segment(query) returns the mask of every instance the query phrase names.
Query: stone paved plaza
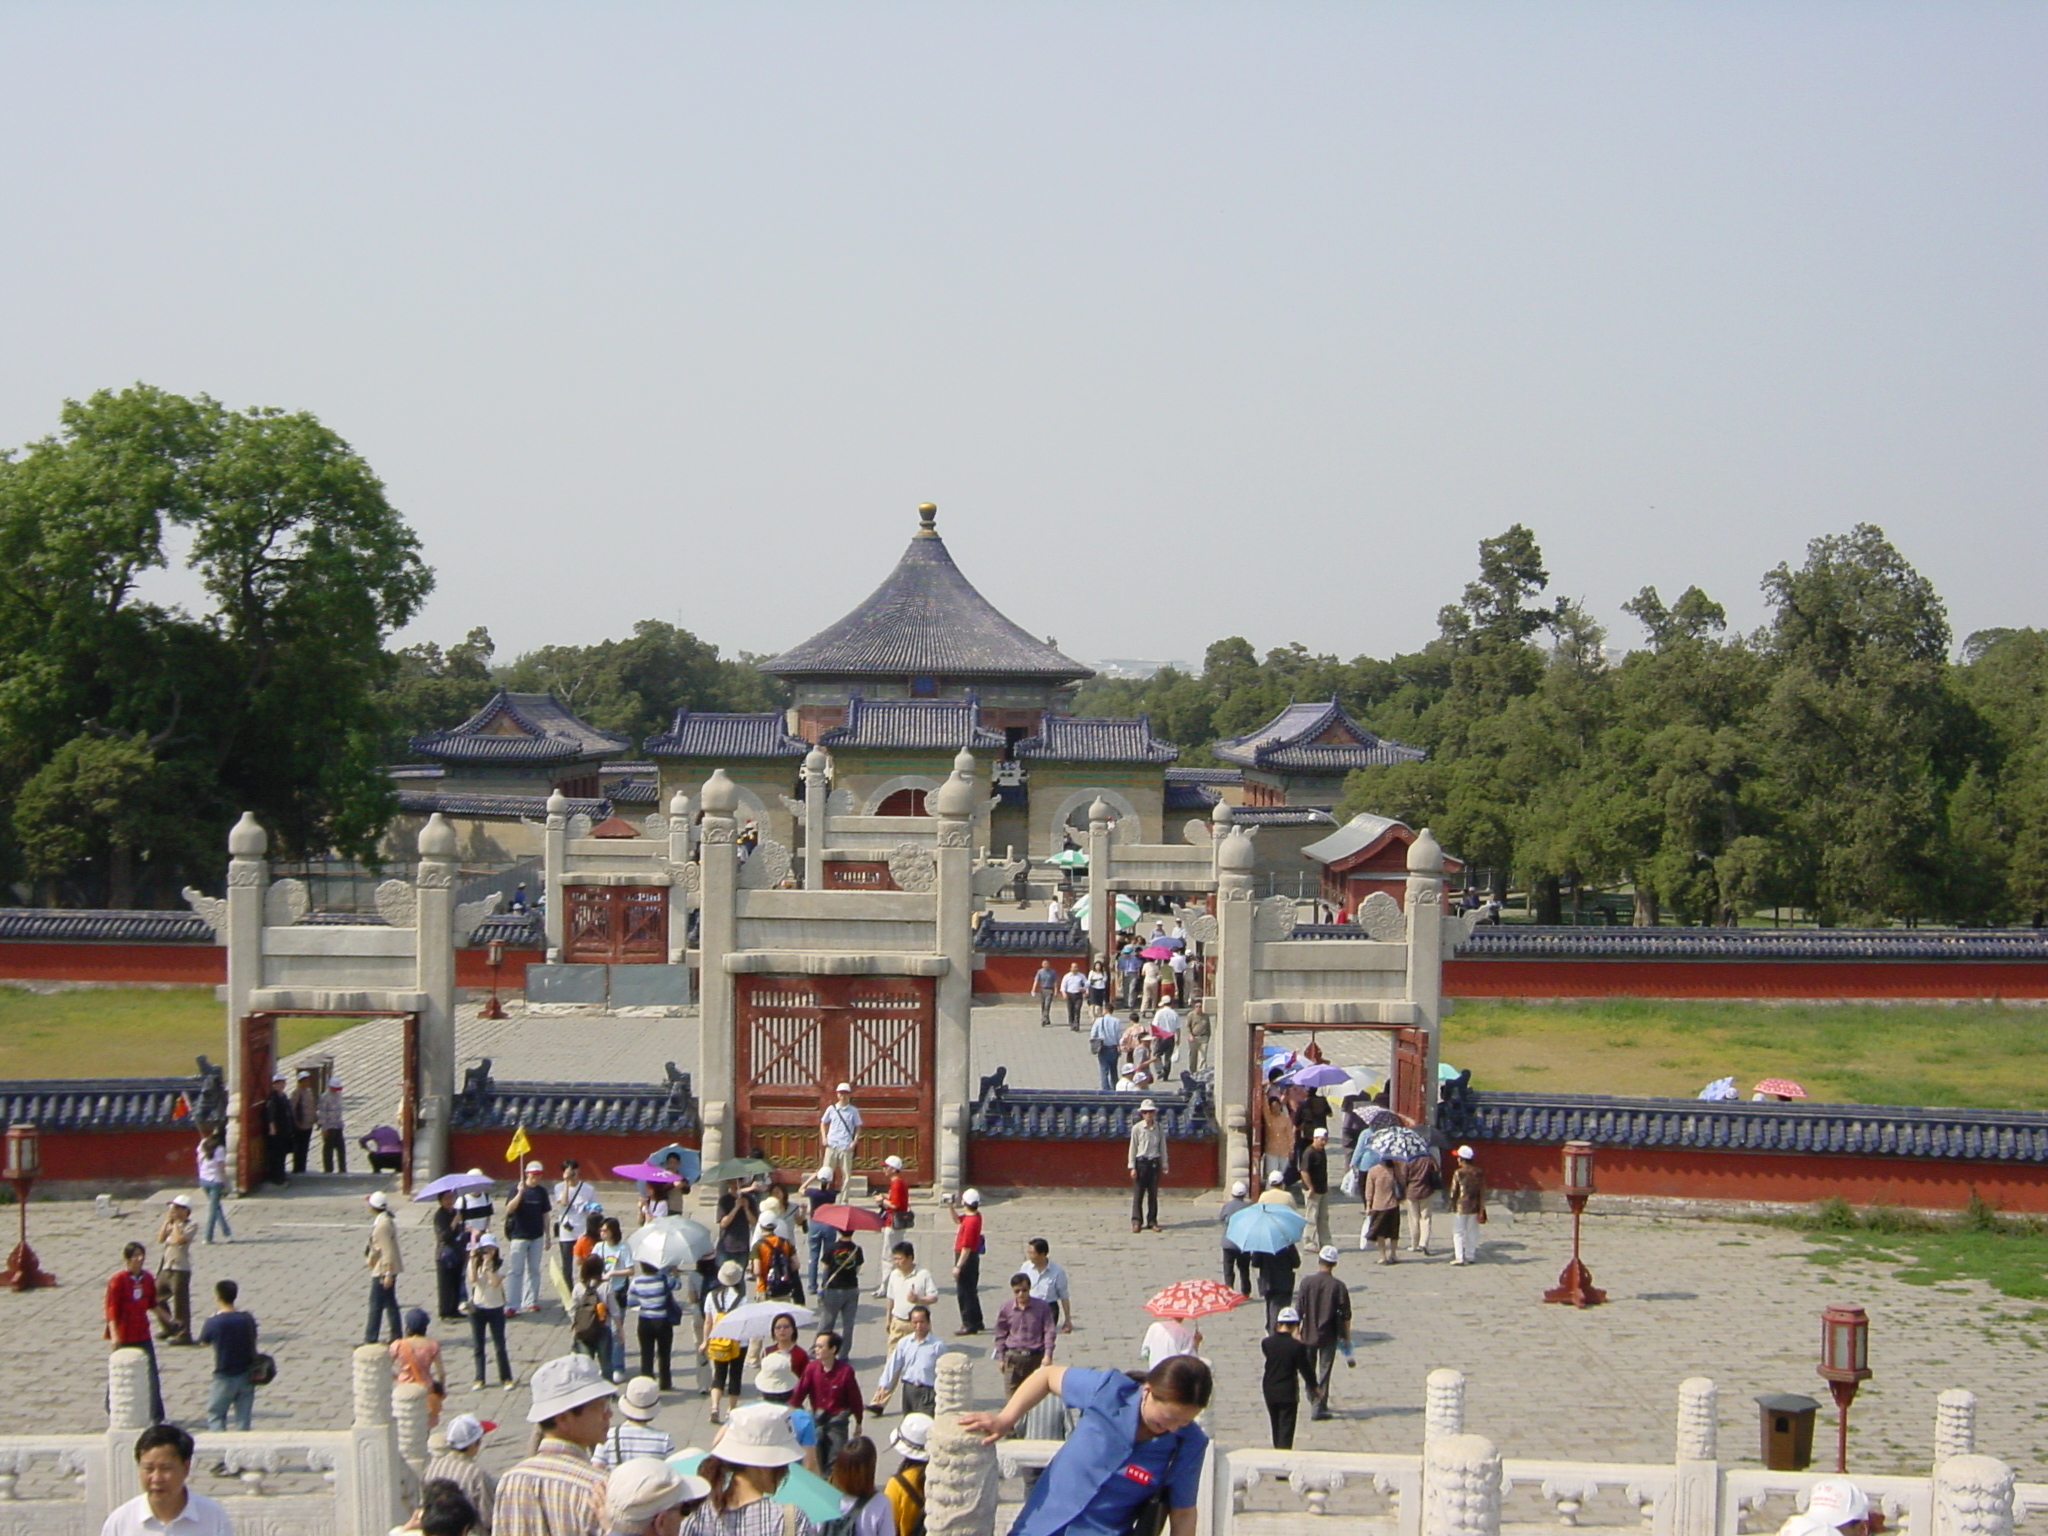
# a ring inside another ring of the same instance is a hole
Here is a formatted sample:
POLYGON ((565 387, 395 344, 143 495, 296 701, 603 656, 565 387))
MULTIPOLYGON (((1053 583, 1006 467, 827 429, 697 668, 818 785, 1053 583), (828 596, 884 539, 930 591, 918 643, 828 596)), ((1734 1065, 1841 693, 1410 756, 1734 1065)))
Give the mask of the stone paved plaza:
MULTIPOLYGON (((1419 1445, 1425 1374, 1444 1365, 1470 1375, 1469 1424, 1514 1455, 1657 1461, 1670 1458, 1676 1383, 1698 1373, 1720 1382, 1724 1456, 1754 1456, 1757 1392, 1824 1393, 1814 1371, 1820 1308, 1854 1300, 1871 1310, 1874 1376, 1855 1408, 1855 1462, 1872 1470, 1926 1470, 1936 1393, 1960 1385, 1980 1395, 1979 1448, 2016 1464, 2023 1479, 2048 1479, 2048 1370, 2032 1308, 1975 1286, 1925 1289, 1867 1271, 1813 1266, 1797 1233, 1715 1220, 1596 1214, 1588 1219, 1587 1261, 1613 1300, 1583 1313, 1538 1302, 1569 1253, 1569 1218, 1496 1209, 1485 1231, 1484 1263, 1454 1270, 1441 1216, 1434 1257, 1383 1269, 1356 1252, 1356 1205, 1346 1205, 1352 1242, 1339 1271, 1352 1286, 1360 1340, 1355 1370, 1337 1369, 1339 1419, 1303 1428, 1301 1448, 1411 1450, 1419 1445)), ((196 1251, 195 1310, 220 1276, 236 1277, 280 1365, 279 1382, 258 1396, 257 1428, 339 1428, 349 1411, 345 1355, 361 1340, 367 1288, 361 1263, 370 1178, 313 1178, 230 1206, 236 1242, 196 1251)), ((1046 1235, 1075 1280, 1080 1326, 1062 1345, 1067 1363, 1131 1367, 1146 1323, 1142 1300, 1173 1279, 1218 1273, 1217 1196, 1175 1194, 1163 1203, 1164 1236, 1129 1234, 1126 1203, 1113 1195, 988 1192, 984 1297, 991 1315, 1027 1236, 1046 1235)), ((61 1286, 27 1295, 0 1293, 8 1347, 0 1356, 0 1432, 87 1430, 104 1424, 100 1294, 126 1240, 152 1238, 160 1204, 127 1200, 111 1219, 85 1201, 35 1202, 31 1237, 61 1286)), ((501 1077, 645 1076, 693 1055, 694 1020, 528 1018, 491 1026, 464 1015, 463 1055, 492 1054, 501 1077), (591 1071, 590 1034, 617 1041, 591 1071)), ((1037 1025, 1035 1007, 977 1010, 977 1074, 1004 1058, 1024 1085, 1084 1082, 1092 1064, 1079 1037, 1037 1025)), ((1207 1323, 1205 1347, 1222 1384, 1209 1421, 1226 1442, 1265 1444, 1256 1350, 1264 1309, 1255 1303, 1207 1323)), ((467 1328, 436 1327, 451 1356, 452 1405, 515 1424, 524 1418, 525 1391, 472 1393, 467 1328)), ((509 1327, 520 1378, 568 1345, 565 1318, 554 1303, 509 1327)), ((210 1351, 163 1349, 170 1413, 191 1422, 203 1407, 210 1351)), ((432 1305, 427 1207, 400 1211, 407 1267, 400 1303, 432 1305)), ((330 1042, 353 1090, 377 1091, 373 1058, 396 1054, 370 1024, 330 1042)), ((658 1421, 682 1443, 701 1443, 708 1432, 702 1397, 691 1389, 669 1399, 658 1421)), ((853 1357, 865 1386, 879 1369, 880 1326, 865 1300, 853 1357)), ((913 1235, 939 1272, 948 1238, 944 1211, 926 1205, 913 1235)), ((977 1360, 977 1396, 992 1407, 1001 1387, 993 1363, 977 1360)), ((510 1460, 519 1435, 500 1432, 493 1460, 510 1460)), ((958 1325, 950 1295, 936 1308, 943 1333, 958 1325)))

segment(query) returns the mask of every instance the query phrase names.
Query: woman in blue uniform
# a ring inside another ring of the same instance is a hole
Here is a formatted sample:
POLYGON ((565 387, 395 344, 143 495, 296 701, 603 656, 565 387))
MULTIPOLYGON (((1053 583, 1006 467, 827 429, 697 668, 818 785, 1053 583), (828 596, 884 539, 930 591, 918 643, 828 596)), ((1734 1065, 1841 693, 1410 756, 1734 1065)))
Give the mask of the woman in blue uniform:
POLYGON ((1138 1526, 1150 1500, 1162 1495, 1169 1522, 1167 1536, 1192 1536, 1208 1436, 1194 1421, 1209 1402, 1213 1384, 1208 1364, 1193 1356, 1175 1355, 1143 1375, 1077 1367, 1041 1366, 1023 1381, 999 1413, 963 1413, 960 1423, 992 1442, 1003 1437, 1048 1395, 1055 1392, 1081 1415, 1062 1448, 1035 1483, 1010 1531, 1010 1536, 1124 1536, 1138 1526))

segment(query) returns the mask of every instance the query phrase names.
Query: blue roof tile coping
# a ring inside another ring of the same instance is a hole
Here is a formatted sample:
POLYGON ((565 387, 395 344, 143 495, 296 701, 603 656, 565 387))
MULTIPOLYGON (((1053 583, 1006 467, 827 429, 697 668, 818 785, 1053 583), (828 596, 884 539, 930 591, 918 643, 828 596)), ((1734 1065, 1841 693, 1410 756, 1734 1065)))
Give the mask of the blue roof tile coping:
POLYGON ((971 693, 964 700, 870 700, 857 695, 849 699, 842 725, 820 734, 819 745, 834 750, 883 749, 948 749, 956 752, 964 747, 995 751, 1005 747, 1004 735, 979 725, 979 702, 971 693))
POLYGON ((1243 767, 1335 771, 1422 760, 1428 755, 1424 750, 1379 736, 1350 717, 1335 699, 1320 703, 1293 703, 1258 730, 1212 743, 1212 755, 1243 767), (1317 739, 1335 729, 1349 744, 1320 743, 1317 739))
POLYGON ((620 754, 630 746, 630 738, 603 733, 578 717, 550 693, 510 693, 501 689, 475 715, 453 728, 412 738, 410 745, 415 753, 448 761, 554 761, 620 754), (497 734, 488 729, 504 721, 515 727, 517 734, 497 734))
MULTIPOLYGON (((545 820, 549 796, 499 795, 400 790, 397 797, 401 814, 430 815, 437 812, 452 816, 517 818, 545 820)), ((595 823, 612 814, 612 799, 571 798, 568 802, 568 815, 587 814, 595 823)))
POLYGON ((994 1139, 1127 1140, 1140 1103, 1149 1096, 1155 1103, 1170 1140, 1212 1139, 1218 1132, 1208 1074, 1182 1073, 1178 1091, 1155 1089, 1148 1093, 1123 1093, 1088 1090, 1013 1089, 1006 1085, 1007 1067, 981 1079, 978 1097, 970 1112, 970 1134, 994 1139))
POLYGON ((521 1125, 530 1133, 537 1131, 646 1135, 660 1138, 702 1127, 690 1076, 668 1062, 664 1084, 495 1082, 490 1076, 491 1060, 486 1058, 467 1069, 449 1121, 453 1128, 467 1130, 510 1130, 521 1125))
POLYGON ((648 738, 643 747, 650 755, 713 759, 803 757, 811 749, 808 743, 787 733, 783 715, 777 712, 743 713, 696 712, 678 710, 667 732, 648 738))
POLYGON ((1457 950, 1459 959, 1532 958, 1623 960, 1663 960, 2008 961, 2048 960, 2048 930, 1819 929, 1564 927, 1487 924, 1476 928, 1457 950))
POLYGON ((1179 748, 1152 736, 1149 715, 1125 718, 1059 716, 1048 712, 1042 713, 1037 734, 1019 741, 1013 751, 1019 759, 1100 762, 1167 763, 1178 757, 1179 748))
POLYGON ((988 954, 1014 953, 1031 955, 1070 954, 1086 954, 1088 947, 1088 937, 1077 923, 1007 922, 988 919, 975 930, 974 947, 977 952, 988 954))
POLYGON ((0 1112, 5 1124, 31 1124, 52 1133, 90 1133, 114 1131, 194 1129, 225 1117, 226 1097, 223 1069, 201 1056, 199 1073, 187 1078, 135 1078, 59 1080, 17 1080, 0 1082, 0 1112), (181 1099, 187 1107, 184 1116, 177 1112, 181 1099))
POLYGON ((0 908, 0 940, 27 942, 183 943, 213 944, 214 931, 196 912, 149 910, 81 910, 37 908, 0 908))

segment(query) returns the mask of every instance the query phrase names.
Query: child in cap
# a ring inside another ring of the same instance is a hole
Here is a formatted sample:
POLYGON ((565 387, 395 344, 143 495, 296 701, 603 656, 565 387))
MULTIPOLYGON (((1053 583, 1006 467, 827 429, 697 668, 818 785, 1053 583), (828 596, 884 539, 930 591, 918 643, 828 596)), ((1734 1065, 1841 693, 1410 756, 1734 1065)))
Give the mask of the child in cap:
POLYGON ((496 1423, 465 1412, 448 1421, 445 1432, 445 1448, 430 1460, 423 1475, 423 1482, 444 1481, 453 1483, 463 1491, 476 1511, 480 1528, 489 1529, 496 1492, 496 1479, 478 1463, 478 1455, 486 1436, 497 1428, 496 1423))
POLYGON ((651 1422, 660 1405, 661 1397, 658 1385, 650 1376, 636 1376, 626 1383, 615 1404, 617 1417, 591 1459, 605 1469, 615 1468, 636 1457, 666 1458, 674 1454, 673 1440, 667 1432, 654 1427, 651 1422))

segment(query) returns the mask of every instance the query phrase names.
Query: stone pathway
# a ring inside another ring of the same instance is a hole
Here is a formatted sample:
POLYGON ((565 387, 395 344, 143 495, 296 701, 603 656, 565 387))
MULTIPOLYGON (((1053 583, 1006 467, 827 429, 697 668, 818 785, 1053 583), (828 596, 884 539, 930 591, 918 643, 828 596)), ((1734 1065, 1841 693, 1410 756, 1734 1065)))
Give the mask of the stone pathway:
MULTIPOLYGON (((1926 1470, 1936 1393, 1963 1385, 1980 1395, 1979 1448, 2017 1464, 2023 1479, 2048 1479, 2048 1361, 2030 1308, 1974 1286, 1928 1290, 1871 1273, 1810 1265, 1796 1233, 1724 1222, 1617 1216, 1588 1218, 1586 1258, 1613 1300, 1583 1313, 1538 1301, 1568 1254, 1568 1218, 1499 1211, 1486 1229, 1485 1262, 1454 1271, 1445 1253, 1383 1269, 1348 1251, 1339 1271, 1353 1287, 1359 1338, 1356 1369, 1337 1369, 1338 1420, 1304 1427, 1302 1449, 1416 1450, 1427 1370, 1450 1365, 1470 1375, 1469 1423, 1512 1455, 1663 1461, 1671 1455, 1676 1384, 1694 1373, 1719 1381, 1724 1456, 1755 1456, 1757 1392, 1821 1392, 1813 1370, 1820 1308, 1840 1299, 1871 1309, 1874 1376, 1854 1408, 1854 1465, 1875 1471, 1926 1470)), ((236 1242, 197 1250, 196 1296, 223 1275, 237 1278, 282 1372, 258 1398, 257 1427, 339 1428, 347 1417, 346 1352, 363 1337, 364 1180, 300 1180, 287 1192, 233 1202, 236 1242)), ((1108 1194, 990 1194, 986 1298, 992 1306, 1027 1236, 1046 1235, 1075 1280, 1081 1325, 1060 1352, 1067 1363, 1131 1367, 1144 1326, 1143 1298, 1173 1279, 1218 1272, 1214 1196, 1166 1201, 1166 1234, 1129 1234, 1122 1200, 1108 1194)), ((10 1348, 0 1354, 0 1432, 91 1429, 103 1423, 99 1298, 125 1240, 153 1238, 158 1206, 131 1202, 116 1219, 96 1216, 88 1202, 35 1203, 30 1234, 59 1288, 0 1298, 10 1348)), ((1223 1385, 1208 1421, 1226 1443, 1266 1443, 1257 1385, 1262 1308, 1255 1303, 1207 1323, 1205 1348, 1223 1385)), ((468 1331, 437 1324, 457 1387, 452 1404, 501 1421, 493 1461, 514 1456, 527 1399, 523 1389, 472 1394, 468 1331)), ((166 1348, 162 1353, 171 1414, 191 1422, 203 1409, 209 1352, 166 1348)), ((519 1379, 569 1342, 559 1307, 510 1326, 519 1379)), ((431 1298, 425 1206, 402 1211, 405 1305, 431 1298)), ((702 1397, 687 1391, 669 1399, 658 1421, 685 1445, 709 1433, 702 1397)), ((881 1329, 864 1301, 853 1358, 865 1384, 878 1372, 881 1329)), ((926 1208, 914 1233, 927 1252, 944 1244, 945 1214, 926 1208)), ((976 1360, 977 1398, 993 1407, 1001 1386, 993 1363, 976 1360)), ((950 1294, 937 1309, 944 1332, 958 1324, 950 1294)))

